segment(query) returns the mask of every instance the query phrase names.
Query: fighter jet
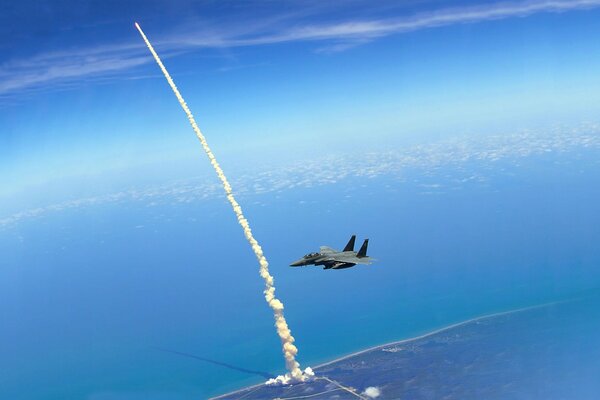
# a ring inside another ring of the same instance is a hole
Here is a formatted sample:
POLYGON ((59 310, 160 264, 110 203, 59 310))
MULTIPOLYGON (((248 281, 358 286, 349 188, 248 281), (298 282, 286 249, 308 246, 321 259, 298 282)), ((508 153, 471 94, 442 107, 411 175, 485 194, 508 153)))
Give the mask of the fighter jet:
POLYGON ((352 267, 358 264, 371 264, 372 259, 366 255, 368 244, 368 239, 365 239, 359 251, 355 253, 354 247, 356 236, 352 234, 352 236, 347 244, 341 252, 326 246, 321 246, 319 252, 307 254, 302 258, 290 264, 292 267, 312 265, 323 265, 323 269, 343 269, 352 267))

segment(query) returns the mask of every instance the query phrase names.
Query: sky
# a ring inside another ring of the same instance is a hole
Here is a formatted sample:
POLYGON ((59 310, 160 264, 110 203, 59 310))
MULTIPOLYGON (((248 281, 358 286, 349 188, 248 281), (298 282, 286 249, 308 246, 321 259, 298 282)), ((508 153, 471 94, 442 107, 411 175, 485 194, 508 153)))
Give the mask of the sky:
POLYGON ((155 176, 178 177, 184 169, 195 168, 194 173, 210 172, 190 127, 133 24, 139 22, 167 66, 226 170, 263 159, 298 159, 340 148, 358 151, 366 147, 401 146, 404 142, 442 138, 459 133, 484 135, 548 124, 594 121, 600 102, 600 25, 600 0, 464 1, 419 0, 400 2, 351 0, 341 3, 314 1, 102 1, 3 2, 0 6, 0 181, 0 205, 33 196, 48 196, 49 192, 69 193, 91 185, 101 192, 129 177, 140 182, 155 176))

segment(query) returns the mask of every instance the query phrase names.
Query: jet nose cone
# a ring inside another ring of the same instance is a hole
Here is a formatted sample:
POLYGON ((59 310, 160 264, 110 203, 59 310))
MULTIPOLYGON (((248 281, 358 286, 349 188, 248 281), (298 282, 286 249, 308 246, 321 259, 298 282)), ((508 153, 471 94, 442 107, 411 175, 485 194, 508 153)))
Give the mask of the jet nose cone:
POLYGON ((303 260, 301 259, 291 263, 290 266, 294 267, 299 266, 301 266, 303 264, 303 260))

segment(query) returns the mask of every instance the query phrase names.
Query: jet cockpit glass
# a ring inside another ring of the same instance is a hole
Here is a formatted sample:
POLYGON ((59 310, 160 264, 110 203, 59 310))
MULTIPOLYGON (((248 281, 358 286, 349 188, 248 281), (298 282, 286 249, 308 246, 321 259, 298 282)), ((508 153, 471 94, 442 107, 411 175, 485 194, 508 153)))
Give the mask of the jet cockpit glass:
POLYGON ((319 253, 310 253, 308 254, 307 254, 303 257, 306 258, 311 258, 319 255, 319 253))

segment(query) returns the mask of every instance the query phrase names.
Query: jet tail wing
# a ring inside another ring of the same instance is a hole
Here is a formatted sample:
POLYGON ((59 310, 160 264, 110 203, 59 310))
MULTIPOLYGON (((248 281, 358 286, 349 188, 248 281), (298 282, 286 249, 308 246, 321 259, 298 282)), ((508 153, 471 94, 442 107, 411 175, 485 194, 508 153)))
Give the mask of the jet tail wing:
POLYGON ((343 252, 352 251, 354 251, 354 247, 355 243, 356 235, 352 235, 349 241, 346 245, 343 250, 343 252))
POLYGON ((357 254, 358 259, 359 258, 362 258, 367 257, 367 251, 368 243, 369 239, 365 239, 360 249, 357 254))

